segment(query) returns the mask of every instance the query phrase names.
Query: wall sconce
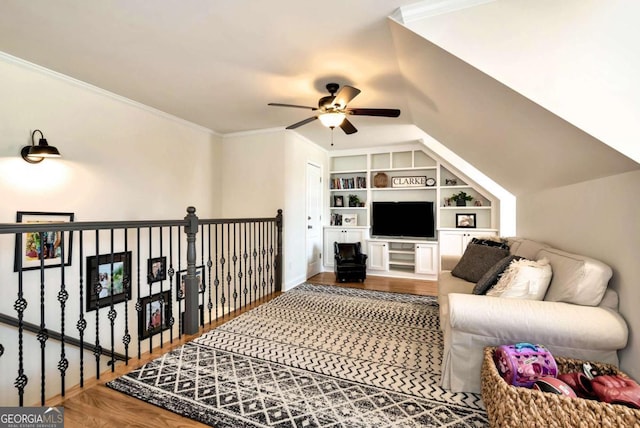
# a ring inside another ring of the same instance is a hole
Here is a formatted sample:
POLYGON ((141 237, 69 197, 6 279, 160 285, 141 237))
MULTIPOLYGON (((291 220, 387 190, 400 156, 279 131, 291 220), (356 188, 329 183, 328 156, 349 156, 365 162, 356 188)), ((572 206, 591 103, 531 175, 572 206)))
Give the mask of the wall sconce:
POLYGON ((21 155, 24 160, 29 163, 39 163, 46 158, 57 157, 61 157, 61 155, 56 147, 50 146, 40 130, 35 129, 31 135, 32 143, 30 146, 26 146, 21 149, 21 155), (35 145, 35 141, 34 137, 36 132, 40 133, 40 137, 38 145, 35 145))

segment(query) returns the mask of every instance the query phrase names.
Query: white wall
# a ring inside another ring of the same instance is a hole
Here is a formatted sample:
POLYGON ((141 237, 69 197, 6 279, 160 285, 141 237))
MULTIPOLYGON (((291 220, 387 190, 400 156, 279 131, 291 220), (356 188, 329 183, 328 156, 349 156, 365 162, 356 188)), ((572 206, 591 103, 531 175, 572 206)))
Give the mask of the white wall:
POLYGON ((627 1, 573 0, 556 1, 552 0, 497 0, 480 5, 418 20, 406 25, 427 39, 484 72, 634 160, 640 163, 640 125, 636 119, 640 111, 640 85, 635 84, 640 68, 640 57, 637 53, 637 42, 640 32, 637 21, 640 11, 640 2, 627 1))
POLYGON ((284 222, 283 229, 283 290, 289 289, 306 280, 306 247, 304 238, 306 230, 306 201, 305 196, 306 164, 309 160, 319 164, 326 164, 326 153, 316 145, 293 132, 282 130, 268 130, 263 132, 255 132, 226 135, 223 140, 222 157, 222 195, 223 217, 233 217, 250 215, 257 217, 268 217, 275 216, 278 209, 283 209, 284 222))
POLYGON ((609 264, 613 270, 613 277, 609 285, 619 293, 621 313, 629 325, 630 334, 627 348, 620 352, 621 369, 636 379, 640 379, 640 312, 637 307, 640 300, 638 249, 640 238, 640 227, 637 222, 640 217, 640 199, 636 196, 640 185, 640 171, 636 171, 540 192, 518 198, 518 235, 534 238, 570 252, 587 255, 609 264))
MULTIPOLYGON (((0 118, 0 222, 10 223, 16 221, 16 211, 74 212, 76 221, 170 219, 179 219, 185 216, 187 206, 196 206, 199 217, 208 218, 220 216, 219 146, 222 139, 210 131, 58 74, 8 56, 0 55, 0 118), (20 148, 31 143, 31 131, 41 129, 49 143, 57 147, 64 156, 60 159, 46 160, 39 164, 29 164, 20 158, 20 148)), ((0 313, 18 316, 12 305, 17 297, 17 274, 13 272, 14 236, 0 236, 0 278, 4 284, 0 289, 0 313)), ((16 337, 1 334, 0 340, 5 347, 5 354, 0 360, 0 372, 9 375, 0 377, 0 406, 17 404, 17 392, 12 385, 18 370, 13 364, 17 354, 16 337)), ((66 283, 69 294, 67 334, 77 335, 75 323, 79 316, 78 299, 78 265, 80 261, 76 243, 72 268, 67 271, 66 283)), ((29 305, 25 314, 25 321, 39 324, 40 277, 38 272, 24 272, 24 292, 29 305)), ((61 284, 54 268, 45 271, 45 300, 55 302, 61 284)), ((33 365, 25 404, 31 405, 39 399, 39 366, 33 365)), ((59 353, 54 342, 47 346, 47 366, 55 372, 59 353)), ((59 325, 59 305, 47 305, 46 326, 59 325)), ((56 375, 47 379, 48 392, 58 394, 56 375)), ((124 327, 123 308, 119 304, 116 330, 124 327)), ((102 325, 102 346, 109 347, 108 328, 102 325)), ((129 313, 129 330, 137 331, 136 316, 129 313)), ((91 361, 85 361, 88 377, 96 370, 91 361)), ((67 386, 77 382, 77 370, 67 380, 67 386)), ((88 332, 96 331, 88 314, 88 332)), ((138 270, 134 259, 133 273, 138 270)), ((115 350, 122 352, 121 343, 115 350)))

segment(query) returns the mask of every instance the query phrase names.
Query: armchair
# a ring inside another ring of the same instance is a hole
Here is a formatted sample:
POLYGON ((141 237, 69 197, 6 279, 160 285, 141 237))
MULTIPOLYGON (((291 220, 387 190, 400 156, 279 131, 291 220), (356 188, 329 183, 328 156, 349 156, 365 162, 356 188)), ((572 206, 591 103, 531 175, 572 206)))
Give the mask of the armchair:
POLYGON ((334 269, 337 281, 343 282, 360 280, 364 282, 366 278, 366 265, 367 255, 362 253, 361 252, 361 246, 360 242, 352 243, 340 243, 334 242, 334 259, 335 257, 334 269))

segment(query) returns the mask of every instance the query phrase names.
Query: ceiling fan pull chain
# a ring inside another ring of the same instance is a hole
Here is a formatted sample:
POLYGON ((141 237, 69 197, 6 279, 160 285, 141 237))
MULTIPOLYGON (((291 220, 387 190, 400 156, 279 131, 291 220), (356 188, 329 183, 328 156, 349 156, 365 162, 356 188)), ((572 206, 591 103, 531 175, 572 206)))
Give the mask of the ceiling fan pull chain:
POLYGON ((334 131, 335 127, 331 127, 330 130, 331 128, 331 146, 335 145, 334 144, 333 140, 334 136, 334 131))

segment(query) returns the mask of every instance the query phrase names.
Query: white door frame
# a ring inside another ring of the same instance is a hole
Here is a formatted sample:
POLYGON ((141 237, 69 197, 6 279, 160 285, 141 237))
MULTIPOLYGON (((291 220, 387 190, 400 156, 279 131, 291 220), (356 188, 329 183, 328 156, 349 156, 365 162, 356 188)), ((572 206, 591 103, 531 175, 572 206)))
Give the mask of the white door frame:
POLYGON ((307 278, 308 278, 322 271, 322 258, 323 244, 322 240, 323 184, 322 180, 323 174, 323 166, 307 160, 306 169, 306 191, 305 204, 306 226, 305 241, 307 268, 307 278), (310 168, 316 168, 320 179, 314 183, 309 181, 310 168), (312 207, 315 201, 316 206, 312 207))

